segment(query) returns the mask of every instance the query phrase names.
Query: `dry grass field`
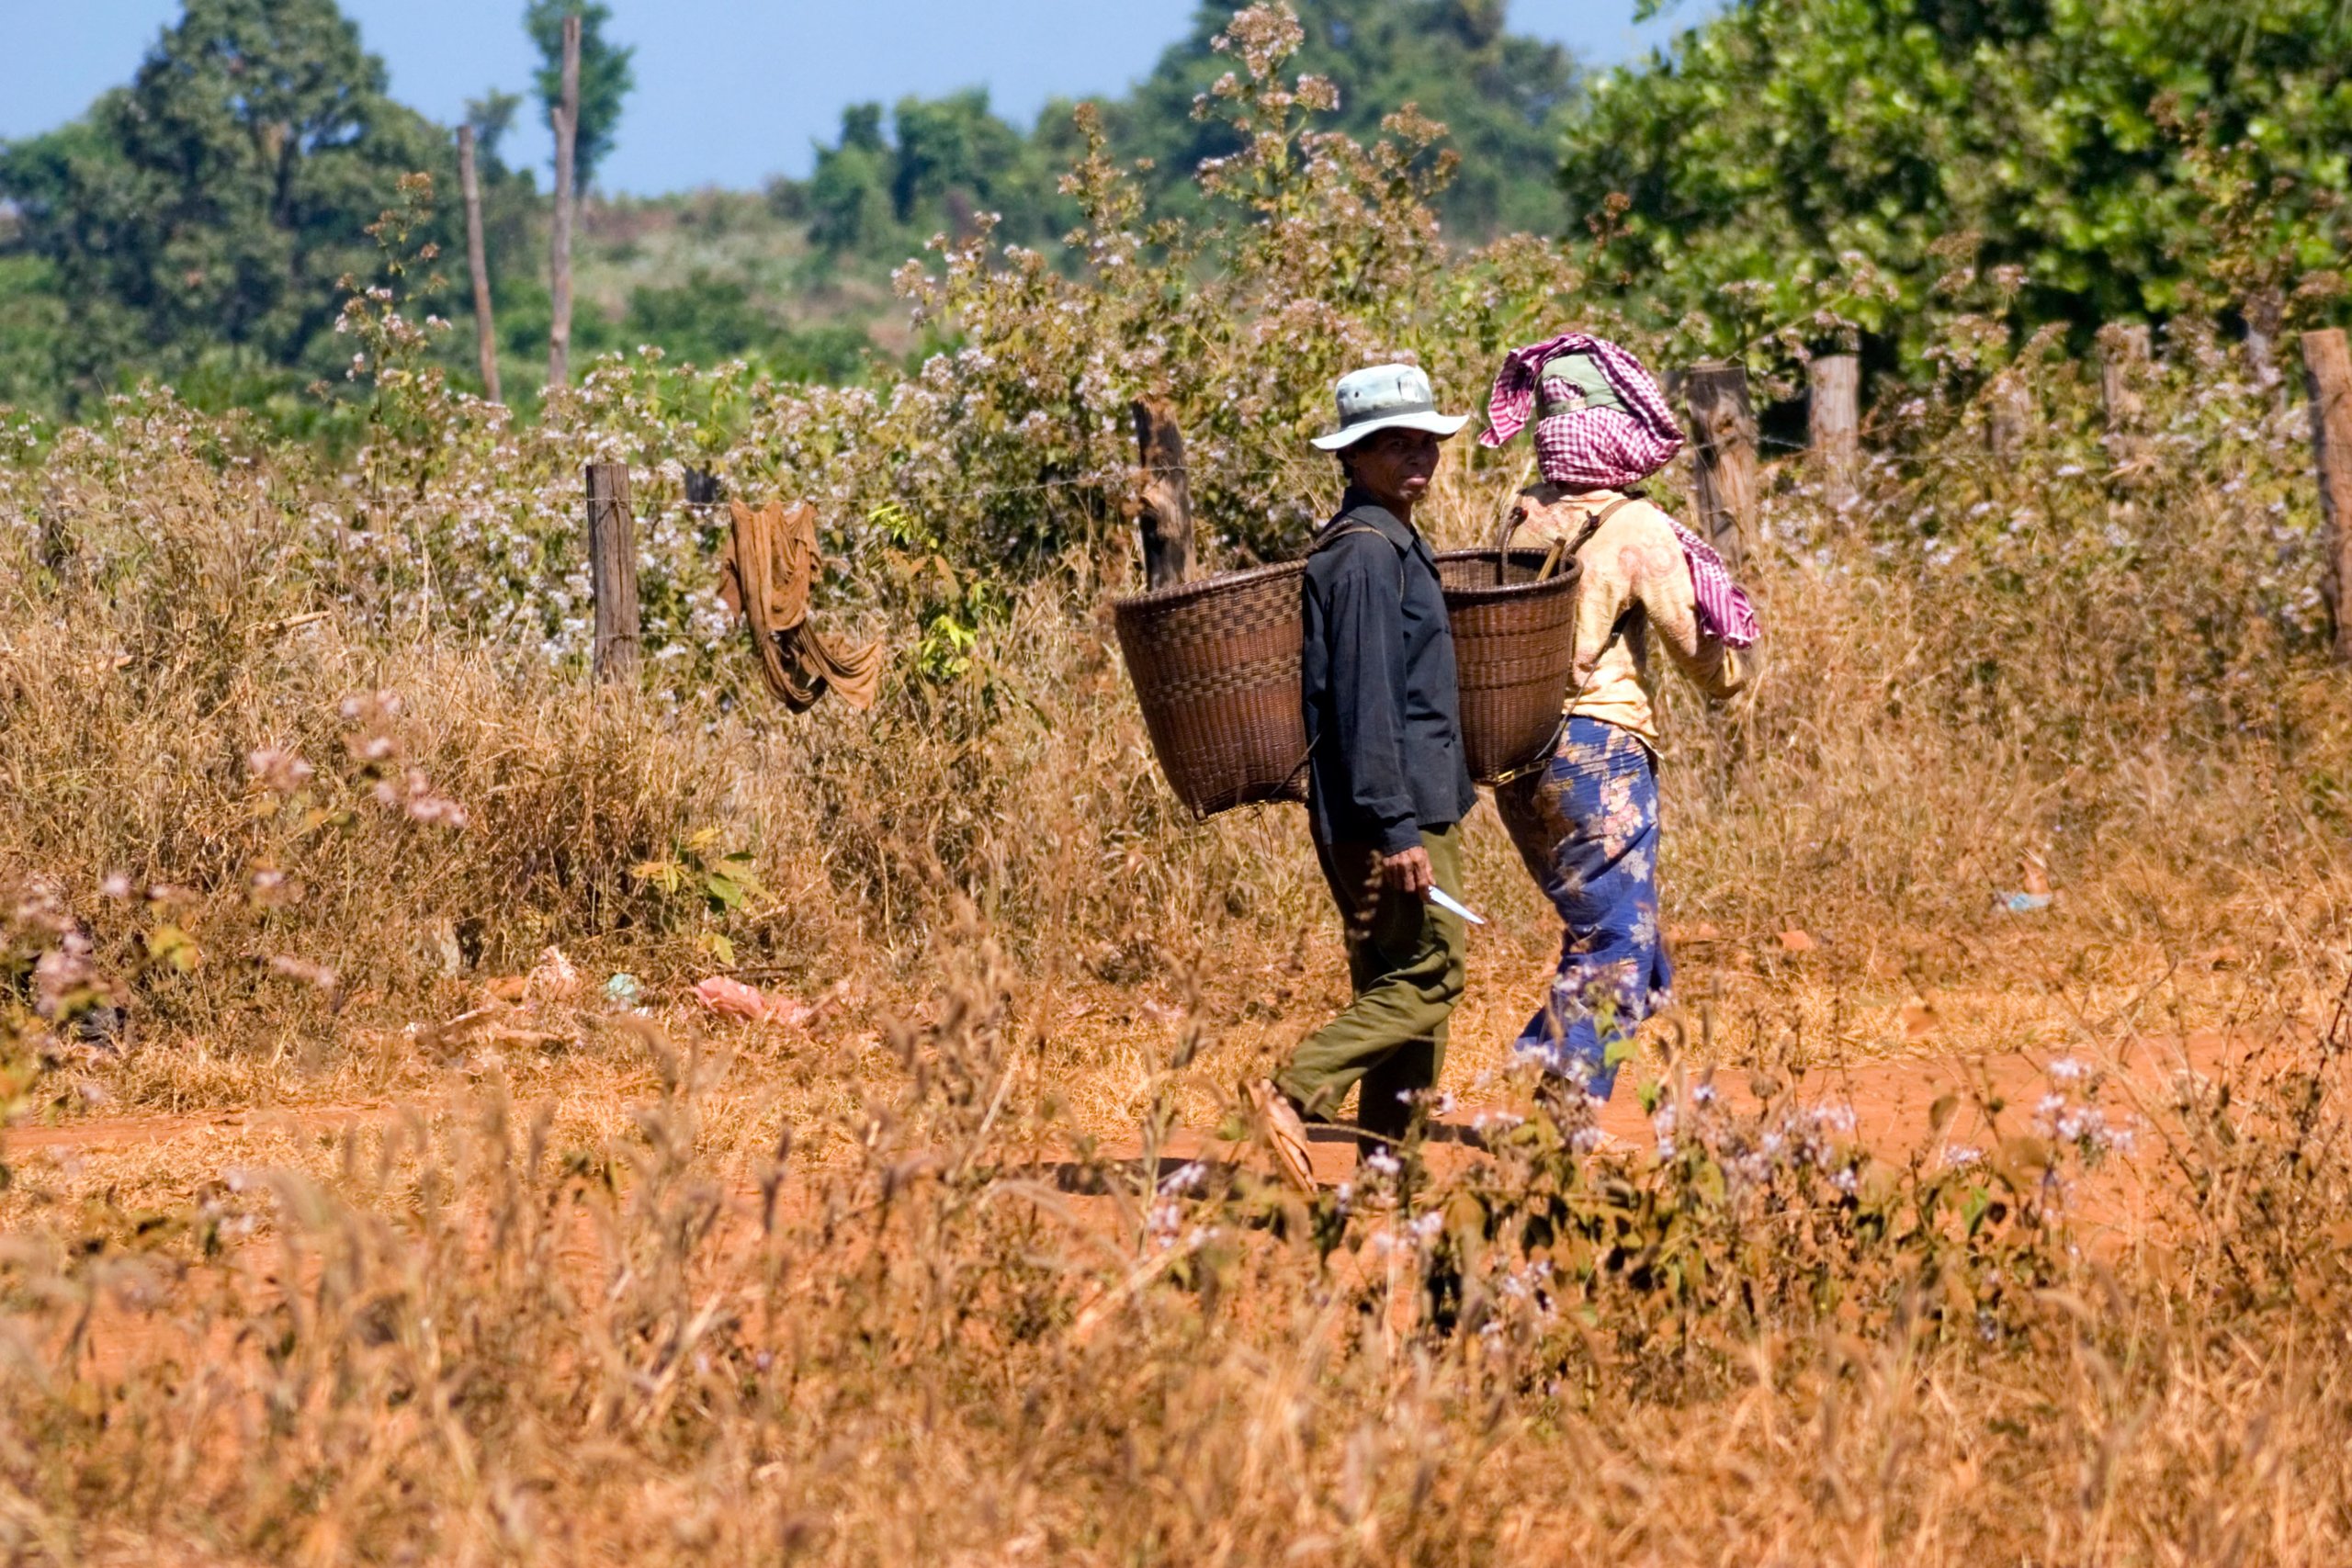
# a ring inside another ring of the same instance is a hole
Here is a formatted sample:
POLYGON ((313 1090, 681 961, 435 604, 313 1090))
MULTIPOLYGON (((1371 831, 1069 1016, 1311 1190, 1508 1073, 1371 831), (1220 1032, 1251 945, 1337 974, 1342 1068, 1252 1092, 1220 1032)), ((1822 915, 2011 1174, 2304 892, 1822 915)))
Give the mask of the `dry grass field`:
MULTIPOLYGON (((1154 774, 1086 564, 1034 586, 983 634, 989 682, 900 682, 872 716, 654 702, 456 637, 313 608, 286 560, 301 518, 156 456, 127 485, 58 447, 40 458, 0 649, 18 1056, 6 1163, 0 1534, 16 1562, 2336 1562, 2348 1549, 2345 1033, 2344 678, 2278 629, 2229 476, 2181 470, 2135 502, 2136 547, 2084 561, 2044 535, 2048 593, 2016 592, 1999 535, 1949 561, 1889 559, 1873 525, 1832 526, 1792 468, 1775 492, 1782 538, 1752 572, 1773 634, 1763 689, 1722 715, 1676 700, 1667 878, 1685 985, 1605 1121, 1631 1147, 1598 1157, 1502 1055, 1555 940, 1494 821, 1473 823, 1470 890, 1488 910, 1437 1126, 1393 1201, 1340 1185, 1306 1205, 1272 1188, 1232 1110, 1234 1084, 1338 1002, 1342 969, 1295 811, 1184 822, 1154 774), (721 968, 742 976, 816 1009, 796 1023, 721 1021, 685 990, 721 968), (664 892, 662 866, 743 877, 740 908, 664 892), (2046 912, 1996 910, 2031 854, 2056 891, 2046 912), (570 954, 581 988, 517 987, 549 944, 570 954), (643 1006, 604 997, 626 970, 643 1006)), ((1946 487, 1971 481, 1964 430, 1924 469, 1946 487)), ((1905 504, 1891 467, 1870 504, 1905 504)))
MULTIPOLYGON (((881 389, 798 388, 610 360, 531 427, 450 390, 390 293, 352 301, 368 442, 334 460, 145 391, 67 431, 0 416, 0 1556, 25 1564, 955 1563, 2337 1564, 2352 1557, 2352 1150, 2345 1140, 2352 921, 2352 682, 2328 658, 2306 414, 2211 326, 2171 325, 2128 433, 2105 429, 2095 379, 2048 337, 1875 411, 1859 501, 1833 508, 1802 457, 1774 450, 1748 581, 1769 629, 1761 682, 1720 712, 1668 688, 1664 886, 1680 987, 1598 1125, 1507 1061, 1558 935, 1487 807, 1469 823, 1468 896, 1485 914, 1441 1099, 1394 1180, 1368 1181, 1344 1139, 1316 1145, 1329 1186, 1305 1202, 1268 1180, 1235 1089, 1340 1003, 1344 964, 1295 809, 1189 820, 1156 773, 1106 610, 1130 584, 1131 389, 1175 387, 1213 565, 1292 547, 1332 484, 1297 454, 1337 368, 1376 353, 1417 353, 1450 403, 1473 404, 1501 347, 1576 307, 1567 253, 1522 239, 1455 258, 1438 245, 1408 159, 1297 137, 1278 49, 1249 47, 1250 104, 1275 128, 1220 173, 1249 217, 1212 252, 1142 221, 1100 155, 1074 175, 1088 278, 974 241, 900 279, 938 357, 881 389), (711 593, 713 529, 680 496, 690 460, 743 494, 808 496, 825 519, 824 615, 894 646, 878 706, 785 716, 711 593), (578 472, 591 459, 629 463, 643 534, 647 679, 599 687, 586 676, 578 472), (2035 416, 1993 457, 1985 383, 2006 367, 2035 416), (716 976, 763 988, 776 1017, 722 1018, 692 987, 716 976)), ((1457 451, 1430 511, 1442 542, 1483 537, 1521 458, 1457 451)))

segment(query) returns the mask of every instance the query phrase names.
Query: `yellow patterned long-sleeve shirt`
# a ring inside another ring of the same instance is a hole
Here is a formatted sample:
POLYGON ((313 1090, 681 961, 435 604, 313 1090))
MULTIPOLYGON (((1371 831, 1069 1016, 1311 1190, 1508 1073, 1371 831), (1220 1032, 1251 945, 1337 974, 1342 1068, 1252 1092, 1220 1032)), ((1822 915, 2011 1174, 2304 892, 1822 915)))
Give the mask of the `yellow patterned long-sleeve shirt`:
POLYGON ((1522 491, 1518 502, 1525 518, 1513 541, 1576 539, 1589 520, 1621 502, 1578 551, 1583 569, 1575 633, 1577 652, 1566 711, 1623 728, 1657 750, 1661 745, 1649 669, 1649 649, 1654 637, 1674 664, 1707 695, 1722 700, 1740 692, 1753 677, 1753 651, 1737 649, 1701 630, 1689 566, 1668 516, 1649 501, 1613 491, 1571 491, 1556 484, 1539 484, 1522 491))

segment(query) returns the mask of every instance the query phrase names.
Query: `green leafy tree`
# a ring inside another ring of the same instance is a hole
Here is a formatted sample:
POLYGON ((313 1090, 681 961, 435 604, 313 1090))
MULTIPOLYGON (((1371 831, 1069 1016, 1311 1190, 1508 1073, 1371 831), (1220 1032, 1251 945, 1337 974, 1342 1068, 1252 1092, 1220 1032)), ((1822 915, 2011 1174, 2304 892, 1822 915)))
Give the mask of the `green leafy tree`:
POLYGON ((1567 131, 1561 177, 1576 225, 1602 232, 1620 297, 1663 322, 1690 310, 1713 314, 1718 351, 1774 321, 1816 339, 1860 331, 1886 350, 1918 355, 1937 296, 1970 276, 1997 277, 2022 326, 2062 321, 2085 336, 2102 321, 2243 306, 2216 287, 2288 288, 2308 269, 2336 265, 2352 118, 2352 18, 2335 0, 1743 0, 1658 56, 1600 80, 1567 131), (1849 290, 1838 279, 1860 272, 1878 286, 1849 290))
POLYGON ((805 200, 813 242, 835 253, 870 248, 889 234, 894 219, 891 192, 895 177, 891 152, 883 132, 884 108, 877 102, 853 106, 843 111, 840 141, 834 147, 820 147, 805 200))
MULTIPOLYGON (((1383 118, 1409 102, 1448 129, 1447 143, 1462 156, 1455 181, 1439 197, 1439 214, 1451 230, 1474 238, 1522 230, 1546 231, 1558 228, 1563 206, 1552 183, 1560 135, 1577 94, 1578 73, 1573 57, 1559 46, 1510 33, 1506 0, 1302 0, 1293 7, 1305 35, 1294 68, 1329 81, 1338 90, 1338 109, 1323 123, 1363 141, 1377 137, 1383 118)), ((1237 63, 1213 43, 1231 19, 1231 6, 1211 2, 1201 5, 1189 35, 1164 53, 1153 72, 1127 99, 1105 107, 1104 124, 1119 154, 1154 159, 1163 196, 1185 197, 1193 173, 1209 159, 1233 156, 1242 145, 1230 124, 1197 114, 1193 106, 1237 63)))
POLYGON ((615 145, 624 102, 635 85, 633 66, 634 47, 616 45, 604 35, 612 13, 604 0, 530 0, 525 13, 525 28, 544 61, 534 81, 541 103, 550 115, 561 101, 562 30, 565 19, 575 15, 581 19, 580 98, 574 155, 577 182, 583 189, 592 184, 595 172, 615 145))
POLYGON ((814 242, 832 254, 902 254, 935 232, 967 233, 981 211, 998 213, 1005 238, 1034 242, 1055 240, 1075 213, 1057 202, 1057 168, 1045 137, 1027 137, 993 112, 986 90, 971 89, 935 99, 901 98, 889 116, 888 135, 879 104, 855 105, 844 112, 839 143, 818 149, 817 166, 801 197, 814 242))
MULTIPOLYGON (((1461 158, 1456 176, 1438 200, 1449 230, 1474 240, 1510 230, 1555 230, 1564 210, 1555 182, 1558 143, 1579 78, 1566 50, 1508 31, 1506 0, 1303 0, 1295 9, 1304 39, 1295 65, 1337 87, 1337 108, 1317 118, 1317 128, 1371 141, 1387 115, 1410 102, 1448 129, 1444 143, 1461 158)), ((1038 245, 1056 242, 1080 215, 1059 189, 1059 175, 1086 152, 1069 101, 1051 103, 1026 136, 992 112, 986 93, 975 90, 930 100, 909 97, 895 106, 887 140, 878 104, 847 111, 838 144, 819 149, 814 176, 786 202, 807 211, 813 239, 826 251, 899 254, 940 230, 960 233, 979 210, 998 213, 1002 238, 1038 245)), ((1214 43, 1231 20, 1232 6, 1206 0, 1187 36, 1164 52, 1150 76, 1126 97, 1100 107, 1101 122, 1116 156, 1152 161, 1150 197, 1168 209, 1198 215, 1202 203, 1192 176, 1206 164, 1241 152, 1243 137, 1227 120, 1195 108, 1237 62, 1214 43)))
POLYGON ((898 143, 892 190, 893 208, 902 221, 911 220, 934 204, 945 205, 960 195, 983 204, 997 204, 1017 177, 1023 150, 1020 134, 991 112, 988 92, 977 88, 935 100, 903 98, 893 112, 898 143))
POLYGON ((130 367, 181 374, 207 358, 316 373, 336 360, 332 336, 343 275, 372 276, 378 254, 367 228, 392 199, 402 173, 446 173, 453 156, 436 129, 386 96, 386 72, 332 0, 189 0, 180 21, 164 33, 128 87, 108 92, 80 122, 0 150, 0 194, 17 209, 17 248, 43 261, 71 326, 59 339, 56 376, 76 393, 102 389, 130 367))

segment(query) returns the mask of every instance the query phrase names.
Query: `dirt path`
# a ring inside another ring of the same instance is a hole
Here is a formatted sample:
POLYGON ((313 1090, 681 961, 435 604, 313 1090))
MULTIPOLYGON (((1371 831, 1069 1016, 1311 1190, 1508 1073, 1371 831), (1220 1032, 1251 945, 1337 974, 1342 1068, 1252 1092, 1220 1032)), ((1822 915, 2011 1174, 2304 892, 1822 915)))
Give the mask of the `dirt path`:
MULTIPOLYGON (((1883 1061, 1810 1071, 1796 1087, 1797 1103, 1811 1108, 1843 1107, 1854 1114, 1854 1136, 1882 1159, 1900 1161, 1920 1152, 1931 1134, 1933 1107, 1947 1095, 1958 1102, 1941 1140, 1957 1147, 1980 1147, 1998 1134, 1984 1120, 1987 1101, 2009 1107, 2002 1129, 2013 1136, 2030 1120, 2031 1107, 2054 1086, 2050 1064, 2064 1059, 2105 1076, 2109 1115, 2140 1116, 2165 1100, 2179 1072, 2218 1076, 2255 1044, 2243 1038, 2208 1032, 2180 1037, 2140 1036, 2115 1057, 2043 1051, 1883 1061)), ((258 1134, 291 1129, 311 1134, 339 1134, 353 1124, 380 1122, 401 1114, 400 1105, 382 1100, 325 1105, 277 1107, 184 1116, 145 1115, 10 1127, 0 1137, 0 1148, 11 1160, 54 1164, 85 1154, 169 1148, 175 1158, 200 1156, 208 1145, 233 1146, 258 1134)), ((1656 1133, 1631 1073, 1599 1115, 1603 1131, 1636 1149, 1649 1147, 1656 1133)), ((1318 1179, 1347 1180, 1356 1163, 1353 1133, 1342 1125, 1310 1129, 1311 1151, 1318 1179)), ((1508 1107, 1467 1104, 1439 1119, 1441 1140, 1473 1147, 1482 1114, 1508 1107)), ((1179 1129, 1162 1154, 1184 1160, 1223 1151, 1227 1146, 1201 1130, 1179 1129)), ((1712 1080, 1733 1109, 1752 1109, 1755 1099, 1746 1069, 1720 1068, 1712 1080)), ((1107 1150, 1113 1158, 1137 1158, 1139 1145, 1114 1138, 1107 1150)))
MULTIPOLYGON (((2042 1098, 2061 1085, 2076 1100, 2097 1099, 2114 1124, 2153 1132, 2164 1124, 2178 1077, 2184 1070, 2218 1078, 2260 1046, 2248 1038, 2205 1032, 2182 1039, 2143 1037, 2109 1060, 2040 1052, 1885 1062, 1808 1073, 1793 1089, 1795 1107, 1851 1111, 1854 1137, 1883 1162, 1939 1158, 1954 1148, 1985 1148, 2030 1128, 2042 1098), (1934 1108, 1947 1095, 1955 1104, 1939 1131, 1934 1108), (1997 1129, 1985 1119, 1988 1105, 1997 1111, 1997 1129)), ((192 1179, 274 1143, 280 1152, 288 1131, 309 1139, 396 1118, 402 1109, 387 1101, 177 1116, 136 1116, 8 1130, 7 1158, 30 1172, 71 1178, 82 1160, 136 1155, 192 1179)), ((2164 1168, 2161 1137, 2144 1136, 2074 1190, 2070 1206, 2091 1245, 2133 1233, 2164 1168)), ((101 1377, 116 1377, 135 1361, 160 1354, 201 1352, 172 1315, 107 1296, 85 1324, 85 1366, 101 1377)), ((1438 1168, 1479 1158, 1481 1113, 1510 1108, 1464 1106, 1441 1119, 1427 1154, 1438 1168)), ((1657 1137, 1636 1082, 1628 1079, 1600 1114, 1600 1127, 1641 1157, 1657 1137)), ((259 1301, 283 1290, 285 1258, 276 1247, 240 1246, 228 1262, 246 1295, 259 1301)), ((1312 1128, 1310 1151, 1317 1178, 1329 1184, 1352 1179, 1358 1161, 1351 1129, 1312 1128)), ((1186 1161, 1255 1157, 1198 1129, 1179 1129, 1160 1152, 1162 1173, 1186 1161)), ((1748 1072, 1719 1070, 1711 1080, 1729 1110, 1752 1110, 1757 1101, 1748 1072)), ((575 1216, 577 1230, 558 1247, 565 1268, 593 1269, 597 1252, 584 1216, 575 1216)), ((1098 1185, 1065 1188, 1082 1224, 1106 1222, 1111 1212, 1098 1185)), ((1142 1150, 1132 1139, 1112 1142, 1101 1154, 1113 1162, 1139 1159, 1142 1150)), ((755 1212, 759 1194, 748 1188, 733 1193, 739 1215, 755 1212)), ((786 1185, 786 1206, 806 1195, 806 1177, 786 1185)))
MULTIPOLYGON (((2116 1203, 2151 1173, 2161 1141, 2140 1135, 2163 1125, 2182 1072, 2218 1078, 2260 1045, 2248 1038, 2211 1032, 2180 1037, 2140 1036, 2113 1056, 2039 1050, 1866 1064, 1809 1072, 1792 1089, 1798 1108, 1851 1112, 1854 1139, 1884 1163, 1964 1157, 2030 1131, 2043 1098, 2063 1090, 2073 1102, 2095 1104, 2125 1137, 2120 1158, 2111 1161, 2088 1212, 2122 1222, 2116 1203), (1950 1097, 1950 1119, 1937 1131, 1936 1106, 1950 1097)), ((1598 1117, 1602 1131, 1638 1154, 1653 1148, 1658 1133, 1630 1074, 1598 1117)), ((1524 1109, 1500 1105, 1465 1105, 1439 1119, 1431 1157, 1436 1166, 1476 1156, 1481 1125, 1492 1113, 1524 1109)), ((1310 1127, 1309 1151, 1317 1178, 1327 1184, 1351 1179, 1358 1164, 1354 1133, 1347 1126, 1310 1127)), ((1181 1128, 1161 1153, 1165 1161, 1227 1158, 1233 1147, 1205 1134, 1181 1128)), ((1758 1102, 1747 1069, 1717 1069, 1711 1080, 1729 1110, 1751 1112, 1758 1102)), ((1136 1159, 1141 1148, 1132 1142, 1112 1145, 1113 1157, 1136 1159)))
POLYGON ((0 1150, 13 1160, 31 1156, 66 1156, 85 1152, 124 1151, 164 1145, 221 1143, 280 1125, 338 1133, 355 1122, 380 1120, 396 1114, 399 1108, 389 1100, 317 1106, 274 1107, 181 1116, 157 1115, 82 1119, 52 1124, 18 1124, 0 1133, 0 1150))

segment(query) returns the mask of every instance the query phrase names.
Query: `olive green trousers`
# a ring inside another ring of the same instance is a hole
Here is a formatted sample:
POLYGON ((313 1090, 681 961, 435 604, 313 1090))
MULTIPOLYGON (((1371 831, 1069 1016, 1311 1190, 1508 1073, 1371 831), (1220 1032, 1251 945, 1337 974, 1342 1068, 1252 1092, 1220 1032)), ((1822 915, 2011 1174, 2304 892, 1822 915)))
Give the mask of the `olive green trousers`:
MULTIPOLYGON (((1318 858, 1344 925, 1354 998, 1346 1010, 1300 1044, 1274 1082, 1311 1118, 1332 1118, 1350 1090, 1361 1084, 1357 1125, 1374 1138, 1394 1140, 1404 1133, 1412 1113, 1406 1096, 1435 1086, 1442 1069, 1451 1011, 1464 990, 1466 969, 1466 925, 1459 917, 1422 899, 1381 886, 1381 852, 1369 844, 1318 845, 1318 858)), ((1461 897, 1461 829, 1456 825, 1420 836, 1437 885, 1457 898, 1461 897)))

